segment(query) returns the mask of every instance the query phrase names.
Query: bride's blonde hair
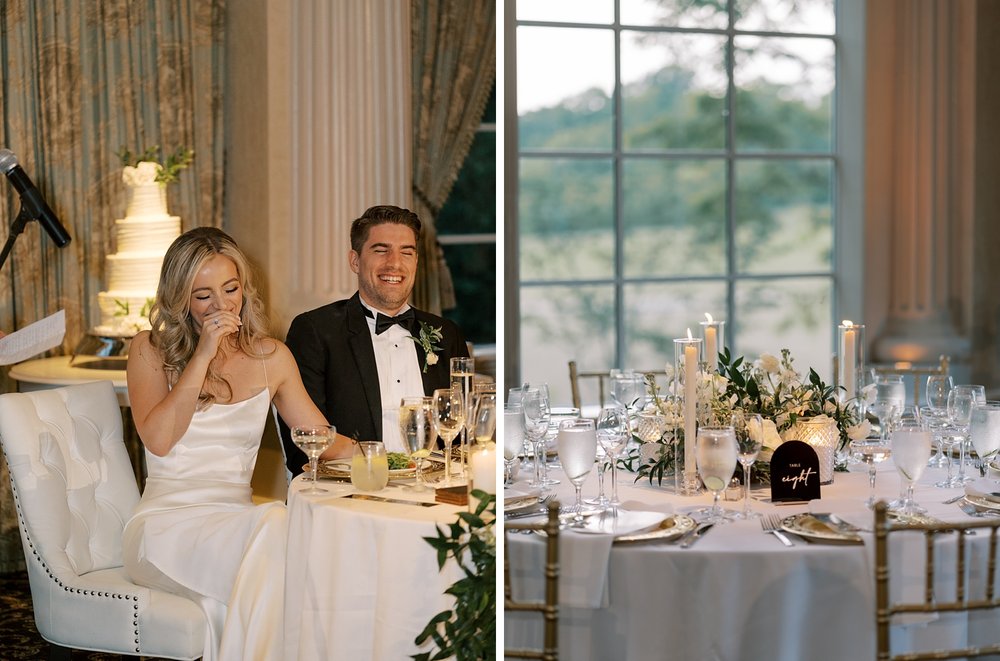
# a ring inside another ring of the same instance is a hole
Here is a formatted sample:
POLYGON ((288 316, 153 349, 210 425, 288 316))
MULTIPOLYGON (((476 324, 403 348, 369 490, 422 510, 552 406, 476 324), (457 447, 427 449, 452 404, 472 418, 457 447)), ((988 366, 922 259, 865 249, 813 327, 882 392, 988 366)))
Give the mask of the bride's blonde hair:
MULTIPOLYGON (((217 255, 225 256, 235 264, 242 292, 241 326, 234 339, 239 349, 247 355, 257 356, 262 354, 260 339, 267 337, 267 323, 253 278, 251 265, 233 239, 223 231, 213 227, 201 227, 187 231, 174 240, 164 256, 155 301, 150 310, 151 344, 160 352, 169 383, 174 384, 193 355, 199 339, 199 333, 190 314, 190 300, 195 277, 206 261, 217 255)), ((206 391, 209 385, 215 385, 231 399, 232 385, 218 373, 214 359, 209 366, 198 404, 203 407, 215 401, 216 397, 206 391)))

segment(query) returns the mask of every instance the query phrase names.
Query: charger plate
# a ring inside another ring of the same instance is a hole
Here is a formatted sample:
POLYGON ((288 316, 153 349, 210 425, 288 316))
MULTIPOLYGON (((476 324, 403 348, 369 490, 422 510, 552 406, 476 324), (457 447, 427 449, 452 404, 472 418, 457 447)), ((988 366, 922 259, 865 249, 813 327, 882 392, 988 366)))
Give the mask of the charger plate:
POLYGON ((664 520, 654 528, 630 534, 617 536, 613 544, 625 544, 652 541, 671 541, 677 539, 691 531, 696 527, 696 523, 691 517, 684 515, 675 515, 664 520))

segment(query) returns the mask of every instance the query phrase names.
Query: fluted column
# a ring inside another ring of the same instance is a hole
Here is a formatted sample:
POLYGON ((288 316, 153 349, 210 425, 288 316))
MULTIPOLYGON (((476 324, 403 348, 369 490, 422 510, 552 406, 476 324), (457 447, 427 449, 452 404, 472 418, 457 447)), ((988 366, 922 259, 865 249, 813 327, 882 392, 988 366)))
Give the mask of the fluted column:
POLYGON ((866 210, 868 248, 866 258, 866 319, 876 330, 872 355, 877 362, 899 361, 932 362, 942 353, 950 354, 957 366, 968 361, 970 344, 967 332, 970 310, 963 303, 971 300, 973 264, 972 256, 975 89, 975 0, 882 0, 868 3, 867 166, 866 210))

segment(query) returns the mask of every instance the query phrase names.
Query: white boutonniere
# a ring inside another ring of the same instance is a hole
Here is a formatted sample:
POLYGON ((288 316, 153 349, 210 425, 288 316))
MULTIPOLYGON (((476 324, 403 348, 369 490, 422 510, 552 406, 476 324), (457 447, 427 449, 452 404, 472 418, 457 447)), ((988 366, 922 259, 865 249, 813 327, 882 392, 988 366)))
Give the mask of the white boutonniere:
POLYGON ((425 360, 423 372, 426 373, 428 366, 437 364, 439 357, 437 353, 443 349, 439 344, 443 336, 441 327, 433 327, 423 321, 419 321, 420 327, 419 337, 409 336, 413 341, 419 344, 425 353, 425 360))

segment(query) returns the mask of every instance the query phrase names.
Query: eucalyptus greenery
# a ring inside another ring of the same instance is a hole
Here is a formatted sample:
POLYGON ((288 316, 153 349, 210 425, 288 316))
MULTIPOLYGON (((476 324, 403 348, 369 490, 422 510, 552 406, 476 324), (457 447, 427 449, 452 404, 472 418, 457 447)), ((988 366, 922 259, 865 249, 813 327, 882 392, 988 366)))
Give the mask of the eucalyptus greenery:
POLYGON ((495 660, 496 612, 496 557, 495 534, 496 496, 479 490, 473 490, 469 498, 479 501, 473 512, 459 512, 457 520, 444 530, 437 526, 438 536, 423 538, 436 549, 439 570, 452 558, 465 574, 444 592, 455 597, 454 608, 435 614, 414 641, 419 646, 429 639, 433 642, 433 649, 410 657, 418 661, 434 661, 453 657, 458 661, 495 660))
POLYGON ((123 166, 136 166, 141 162, 154 162, 159 164, 160 168, 154 181, 165 184, 177 182, 180 171, 190 166, 194 156, 194 151, 186 147, 180 146, 172 153, 162 160, 162 151, 159 144, 147 148, 141 153, 133 153, 123 145, 117 153, 123 166))

